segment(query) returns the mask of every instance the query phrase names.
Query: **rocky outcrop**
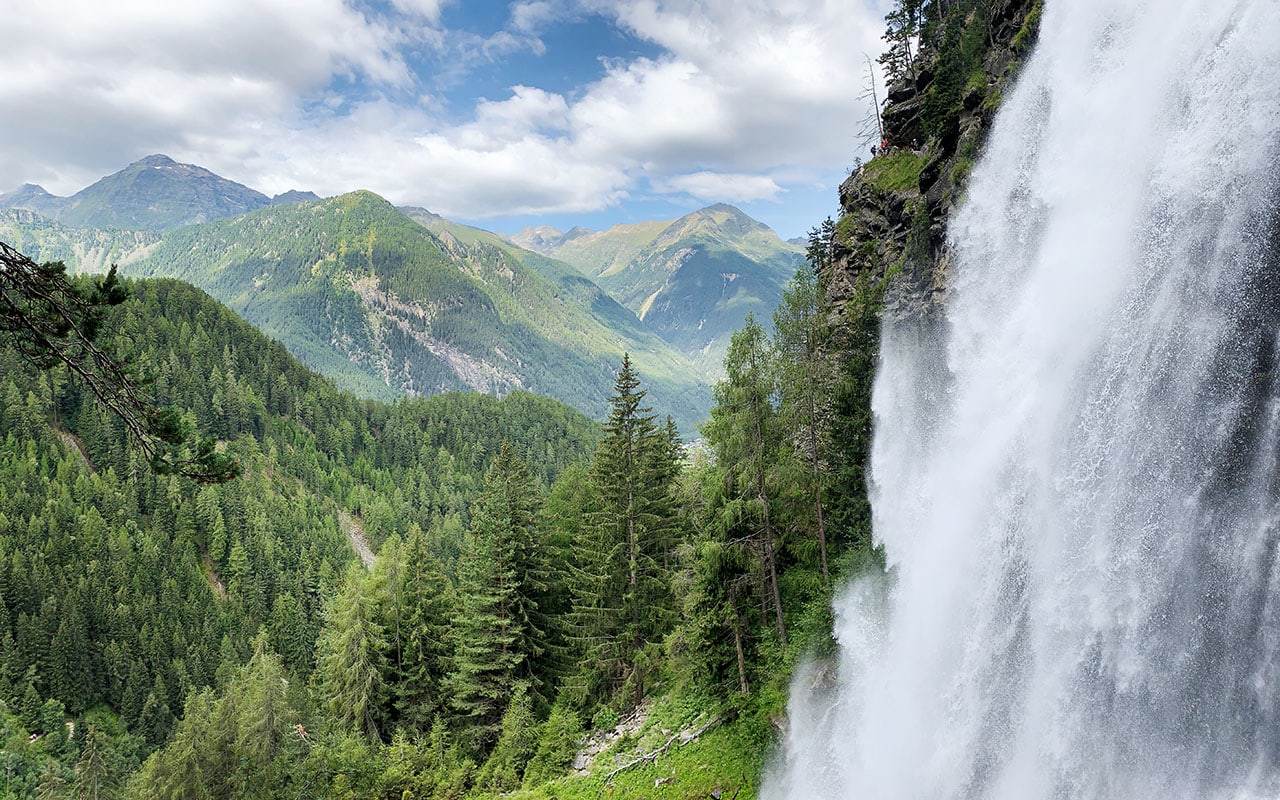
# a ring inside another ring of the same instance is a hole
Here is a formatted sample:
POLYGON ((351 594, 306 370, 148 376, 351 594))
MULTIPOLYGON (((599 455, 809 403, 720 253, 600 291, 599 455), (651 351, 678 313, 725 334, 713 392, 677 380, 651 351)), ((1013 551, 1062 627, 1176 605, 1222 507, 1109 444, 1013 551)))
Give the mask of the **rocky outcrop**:
POLYGON ((842 214, 833 234, 831 263, 825 276, 827 294, 837 312, 853 299, 870 292, 888 315, 903 317, 932 314, 945 296, 951 259, 946 242, 946 223, 964 191, 969 174, 1002 97, 1035 39, 1042 0, 998 0, 984 11, 975 2, 965 16, 935 27, 934 38, 942 41, 924 46, 909 73, 888 86, 888 101, 882 113, 887 145, 840 186, 842 214))

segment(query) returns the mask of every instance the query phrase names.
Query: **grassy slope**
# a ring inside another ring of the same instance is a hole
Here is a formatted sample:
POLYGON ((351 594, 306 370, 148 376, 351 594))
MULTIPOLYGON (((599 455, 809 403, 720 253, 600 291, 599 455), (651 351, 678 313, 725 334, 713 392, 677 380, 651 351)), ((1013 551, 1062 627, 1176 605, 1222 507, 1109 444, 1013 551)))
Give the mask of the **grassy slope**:
MULTIPOLYGON (((502 795, 516 800, 593 800, 599 798, 709 798, 717 788, 725 799, 752 800, 757 796, 767 745, 749 721, 736 720, 708 732, 696 741, 683 746, 675 746, 651 764, 647 763, 621 774, 608 783, 599 775, 583 777, 570 776, 530 789, 502 795), (667 778, 671 781, 656 785, 667 778)), ((478 795, 487 799, 494 796, 478 795)))
MULTIPOLYGON (((676 733, 699 729, 715 716, 699 703, 672 694, 655 699, 652 715, 639 731, 624 736, 597 757, 587 774, 571 774, 549 782, 501 796, 517 800, 596 800, 600 798, 708 798, 718 789, 723 799, 753 800, 757 795, 766 759, 773 745, 773 732, 766 714, 731 716, 716 724, 696 739, 685 744, 675 742, 657 757, 607 778, 612 771, 659 750, 676 733)), ((498 795, 472 794, 468 800, 496 800, 498 795)))
POLYGON ((437 218, 418 221, 441 238, 451 237, 465 246, 468 252, 460 253, 465 259, 469 254, 498 251, 506 257, 536 273, 554 285, 556 293, 589 310, 592 317, 612 331, 618 332, 645 345, 631 355, 642 373, 663 380, 678 380, 688 375, 689 366, 680 360, 672 360, 663 347, 653 351, 653 334, 645 328, 637 317, 603 291, 596 283, 585 277, 570 264, 515 245, 509 240, 492 232, 437 218))

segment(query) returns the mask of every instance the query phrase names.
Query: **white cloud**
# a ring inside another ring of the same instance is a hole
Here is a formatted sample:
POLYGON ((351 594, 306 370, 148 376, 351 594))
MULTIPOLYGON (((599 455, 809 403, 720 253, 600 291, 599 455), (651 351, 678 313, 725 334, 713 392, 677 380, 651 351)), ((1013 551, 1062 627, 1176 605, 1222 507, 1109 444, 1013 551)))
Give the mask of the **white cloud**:
MULTIPOLYGON (((701 165, 743 170, 759 170, 797 164, 841 163, 853 145, 853 133, 870 108, 857 100, 866 73, 862 54, 879 52, 880 12, 857 3, 795 0, 617 0, 610 5, 623 26, 666 49, 669 55, 657 64, 634 63, 612 72, 592 93, 641 111, 637 121, 655 120, 627 141, 640 146, 642 155, 664 164, 685 161, 684 146, 691 137, 704 144, 694 151, 701 165), (650 109, 663 107, 669 101, 681 110, 679 127, 671 128, 667 115, 651 115, 650 109)), ((585 107, 583 125, 608 128, 617 113, 595 120, 592 107, 585 107)))
POLYGON ((421 17, 434 24, 439 22, 442 8, 449 0, 391 0, 394 7, 403 13, 421 17))
POLYGON ((775 200, 783 190, 771 177, 760 175, 720 173, 703 171, 659 180, 654 183, 654 190, 661 193, 682 193, 707 202, 717 202, 745 203, 761 200, 775 200))
POLYGON ((478 51, 489 61, 497 61, 507 55, 527 50, 537 55, 545 54, 545 45, 542 40, 534 36, 516 35, 508 31, 503 30, 479 41, 478 51))
POLYGON ((192 138, 251 132, 256 123, 293 114, 300 101, 321 91, 337 76, 392 87, 409 87, 413 77, 397 51, 406 38, 399 31, 367 18, 338 0, 126 0, 104 4, 59 0, 13 0, 17 7, 6 11, 6 47, 0 50, 0 107, 5 109, 6 123, 0 131, 0 186, 16 177, 44 179, 56 190, 67 191, 120 166, 121 153, 134 157, 158 150, 184 151, 192 138), (28 164, 49 165, 33 174, 28 164))
POLYGON ((510 8, 511 27, 520 32, 531 35, 539 35, 549 24, 573 17, 572 11, 562 3, 554 3, 547 0, 527 0, 513 3, 510 8))
POLYGON ((462 33, 440 29, 442 0, 392 0, 382 17, 359 11, 346 0, 126 0, 104 5, 75 0, 12 0, 19 8, 6 15, 6 48, 0 52, 0 102, 8 121, 0 130, 0 192, 29 179, 65 194, 149 152, 168 152, 270 193, 296 187, 331 194, 364 187, 399 201, 466 218, 601 209, 644 191, 734 202, 777 199, 802 183, 816 184, 851 162, 858 129, 869 108, 857 99, 864 82, 863 54, 878 51, 881 10, 842 0, 523 0, 512 4, 506 30, 462 33), (603 76, 563 94, 513 79, 509 96, 479 100, 461 122, 445 118, 442 100, 427 93, 440 77, 411 72, 413 49, 456 55, 457 76, 482 59, 498 62, 517 50, 537 53, 550 26, 594 13, 605 15, 634 36, 660 47, 660 55, 606 62, 603 76), (375 90, 353 98, 343 87, 353 83, 375 90))
MULTIPOLYGON (((600 206, 647 186, 659 194, 685 194, 703 202, 777 200, 786 190, 779 180, 819 183, 852 160, 857 130, 870 107, 857 101, 863 81, 863 52, 874 53, 879 43, 880 11, 836 2, 777 2, 709 0, 679 3, 629 0, 607 3, 584 0, 575 6, 546 2, 517 3, 512 9, 513 24, 531 31, 587 11, 610 14, 635 35, 660 45, 666 52, 661 57, 609 62, 604 77, 567 97, 517 85, 509 101, 480 103, 473 121, 444 134, 451 164, 459 170, 470 156, 487 165, 495 152, 508 156, 517 152, 532 159, 520 171, 525 181, 530 168, 547 178, 595 166, 600 206)), ((548 201, 543 207, 521 201, 522 210, 553 212, 588 207, 590 194, 569 181, 545 180, 538 195, 548 201)), ((449 208, 459 187, 437 186, 433 207, 449 208)), ((506 215, 516 197, 512 196, 470 216, 506 215)), ((435 146, 429 158, 441 158, 445 151, 435 146)))
POLYGON ((677 61, 656 62, 642 59, 629 64, 615 67, 572 108, 574 127, 585 155, 596 158, 623 158, 640 162, 657 173, 716 161, 726 154, 737 132, 733 129, 728 108, 713 78, 687 62, 677 61))
POLYGON ((521 138, 536 131, 564 131, 568 124, 568 104, 563 96, 532 87, 515 86, 511 98, 498 102, 483 100, 476 107, 476 120, 473 124, 460 127, 460 131, 473 131, 482 139, 510 140, 521 138))
POLYGON ((510 127, 498 125, 450 127, 438 126, 430 117, 381 101, 362 105, 347 116, 332 118, 323 129, 297 133, 280 130, 263 137, 265 144, 244 157, 247 167, 263 177, 258 185, 270 194, 301 186, 328 195, 368 187, 398 204, 423 205, 448 217, 474 219, 503 214, 589 211, 621 201, 633 179, 617 166, 587 162, 574 158, 568 141, 531 133, 521 134, 520 119, 536 124, 555 119, 556 96, 533 92, 509 103, 491 104, 489 117, 505 117, 510 127))

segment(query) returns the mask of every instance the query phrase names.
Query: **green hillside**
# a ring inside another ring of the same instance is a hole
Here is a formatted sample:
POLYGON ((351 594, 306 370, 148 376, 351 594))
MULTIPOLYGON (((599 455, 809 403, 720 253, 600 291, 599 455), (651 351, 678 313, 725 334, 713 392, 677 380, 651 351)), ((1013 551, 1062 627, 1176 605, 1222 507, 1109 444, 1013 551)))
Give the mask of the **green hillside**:
POLYGON ((510 239, 496 233, 454 222, 421 209, 403 209, 408 216, 426 227, 444 241, 458 243, 468 248, 484 248, 497 250, 551 282, 563 293, 583 307, 591 310, 611 327, 639 336, 646 336, 645 327, 637 324, 637 315, 626 308, 608 294, 594 281, 585 277, 579 269, 566 262, 514 244, 510 239))
POLYGON ((70 748, 87 747, 82 720, 111 740, 110 770, 128 771, 170 735, 189 695, 201 687, 224 685, 253 653, 254 639, 262 630, 299 689, 315 665, 315 641, 324 621, 323 607, 357 557, 350 541, 356 533, 376 550, 388 537, 418 538, 444 570, 453 571, 470 505, 490 461, 501 447, 520 455, 538 482, 549 483, 568 465, 589 457, 599 427, 563 403, 518 392, 502 400, 467 392, 379 405, 344 393, 199 290, 170 280, 134 284, 135 296, 113 315, 107 350, 129 356, 136 370, 151 376, 156 397, 223 442, 245 471, 225 485, 202 487, 151 471, 119 423, 63 370, 36 372, 0 343, 0 387, 5 403, 0 419, 0 715, 8 772, 5 797, 34 797, 53 759, 66 758, 70 748), (9 739, 20 728, 52 734, 35 747, 15 746, 9 739), (71 716, 80 735, 69 743, 59 720, 71 716))
MULTIPOLYGON (((0 347, 0 566, 0 718, 12 797, 84 796, 93 784, 110 798, 421 798, 754 797, 790 672, 801 656, 829 643, 829 593, 843 575, 875 562, 867 548, 864 475, 867 426, 859 401, 869 384, 865 357, 842 359, 816 283, 801 281, 780 308, 772 342, 758 324, 735 334, 702 447, 686 452, 635 364, 624 358, 608 391, 604 426, 553 400, 514 390, 502 399, 469 392, 381 403, 345 393, 196 288, 166 280, 134 283, 135 298, 110 314, 104 346, 146 376, 159 403, 174 407, 243 466, 241 478, 205 487, 151 471, 119 423, 61 368, 38 372, 0 347)), ((224 257, 210 274, 243 294, 271 296, 282 281, 333 321, 342 287, 370 280, 389 308, 438 271, 431 324, 459 297, 480 309, 492 284, 521 282, 556 297, 593 288, 559 262, 520 252, 482 231, 439 223, 434 233, 366 193, 324 202, 268 210, 171 233, 154 250, 176 264, 209 263, 203 247, 224 257)), ((537 298, 516 291, 493 310, 537 298)), ((870 306, 856 320, 872 329, 876 311, 870 306)))
POLYGON ((597 282, 611 296, 639 316, 649 329, 698 365, 704 375, 718 375, 732 332, 740 328, 748 312, 766 320, 780 300, 785 286, 803 259, 803 249, 779 239, 772 230, 729 205, 715 205, 692 213, 672 222, 648 222, 616 226, 600 233, 577 228, 563 234, 548 228, 528 229, 511 240, 572 265, 597 282))
POLYGON ((100 273, 106 271, 112 263, 123 267, 140 259, 159 241, 159 234, 153 232, 115 229, 74 228, 63 225, 39 213, 20 208, 0 209, 0 239, 39 262, 62 261, 77 271, 100 273))
POLYGON ((686 361, 586 279, 533 253, 522 254, 493 235, 469 229, 430 231, 372 193, 358 192, 327 200, 264 208, 249 214, 168 232, 145 258, 124 268, 127 274, 181 278, 206 289, 314 368, 361 395, 381 399, 465 389, 500 395, 521 389, 561 399, 597 418, 602 417, 618 361, 628 351, 650 387, 654 403, 669 410, 688 432, 707 415, 711 393, 686 361))

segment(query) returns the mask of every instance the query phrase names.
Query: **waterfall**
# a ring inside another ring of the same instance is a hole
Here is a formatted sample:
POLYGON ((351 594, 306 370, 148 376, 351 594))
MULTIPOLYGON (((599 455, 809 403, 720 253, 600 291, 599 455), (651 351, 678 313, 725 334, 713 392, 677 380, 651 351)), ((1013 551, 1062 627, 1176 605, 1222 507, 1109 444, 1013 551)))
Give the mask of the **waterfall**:
POLYGON ((1277 254, 1280 148, 1280 1, 1268 0, 1047 0, 1039 43, 1001 110, 949 234, 955 260, 943 319, 886 322, 873 401, 876 423, 871 469, 875 535, 887 552, 889 575, 857 579, 835 602, 840 655, 833 681, 816 666, 800 670, 793 685, 788 740, 761 796, 794 800, 1085 799, 1160 800, 1280 797, 1280 368, 1275 364, 1280 321, 1280 258, 1277 254))

